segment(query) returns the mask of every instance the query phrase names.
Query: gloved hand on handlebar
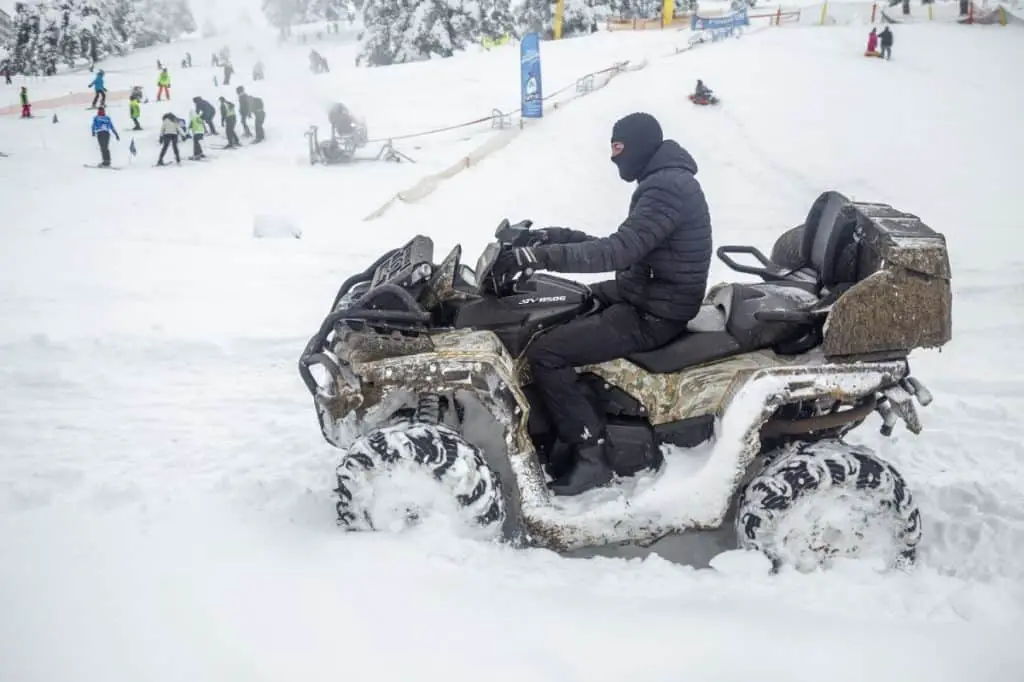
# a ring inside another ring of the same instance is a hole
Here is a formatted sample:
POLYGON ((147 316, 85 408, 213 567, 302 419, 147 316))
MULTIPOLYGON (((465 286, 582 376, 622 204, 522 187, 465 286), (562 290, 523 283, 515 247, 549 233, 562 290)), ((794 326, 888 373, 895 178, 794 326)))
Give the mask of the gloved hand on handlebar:
POLYGON ((506 250, 499 254, 492 267, 492 273, 498 282, 503 282, 524 272, 528 272, 543 267, 537 253, 533 247, 519 247, 506 250))

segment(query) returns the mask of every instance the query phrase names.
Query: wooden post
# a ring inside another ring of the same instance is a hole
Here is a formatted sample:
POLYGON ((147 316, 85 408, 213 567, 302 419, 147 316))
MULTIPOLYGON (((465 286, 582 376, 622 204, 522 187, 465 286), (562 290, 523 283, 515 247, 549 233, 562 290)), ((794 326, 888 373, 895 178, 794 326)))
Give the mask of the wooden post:
POLYGON ((871 22, 872 24, 876 23, 876 15, 878 6, 876 2, 872 7, 871 22))

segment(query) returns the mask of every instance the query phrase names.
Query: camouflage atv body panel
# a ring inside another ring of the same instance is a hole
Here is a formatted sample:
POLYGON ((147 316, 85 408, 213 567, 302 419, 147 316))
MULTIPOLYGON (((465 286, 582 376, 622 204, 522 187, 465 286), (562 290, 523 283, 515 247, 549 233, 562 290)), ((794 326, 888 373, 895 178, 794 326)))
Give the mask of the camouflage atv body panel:
MULTIPOLYGON (((423 392, 465 391, 473 395, 502 427, 507 453, 488 453, 488 458, 506 458, 512 479, 502 481, 508 495, 519 503, 510 509, 527 542, 562 551, 583 547, 628 542, 649 542, 668 534, 721 526, 733 498, 761 450, 760 429, 781 404, 824 398, 852 403, 898 381, 908 372, 905 361, 858 364, 828 364, 820 353, 803 355, 799 362, 782 360, 769 351, 745 354, 670 375, 649 374, 624 359, 580 369, 599 374, 648 406, 655 424, 700 415, 714 415, 717 437, 707 444, 706 464, 686 482, 691 493, 669 508, 645 509, 643 503, 611 488, 601 491, 598 501, 554 497, 548 492, 543 471, 527 429, 530 407, 518 384, 523 367, 509 354, 495 334, 485 331, 454 331, 420 337, 374 340, 351 330, 334 341, 331 352, 347 370, 334 379, 329 390, 315 396, 324 436, 341 448, 355 436, 377 427, 406 397, 423 392)), ((657 485, 653 474, 645 484, 657 485)))

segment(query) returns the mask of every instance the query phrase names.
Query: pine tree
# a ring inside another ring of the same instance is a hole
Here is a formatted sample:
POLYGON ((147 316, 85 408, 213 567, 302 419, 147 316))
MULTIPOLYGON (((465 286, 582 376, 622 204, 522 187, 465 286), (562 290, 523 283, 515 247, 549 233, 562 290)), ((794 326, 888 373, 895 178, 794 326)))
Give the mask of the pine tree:
POLYGON ((191 33, 197 30, 197 26, 187 0, 137 0, 137 14, 142 23, 135 40, 135 46, 140 47, 145 47, 160 43, 167 43, 180 37, 184 34, 191 33))
POLYGON ((522 0, 513 10, 520 35, 532 32, 540 33, 542 37, 549 37, 553 23, 554 5, 548 0, 522 0))
POLYGON ((479 0, 476 4, 477 20, 477 26, 474 32, 478 42, 484 38, 497 39, 506 35, 518 36, 512 11, 509 0, 479 0))

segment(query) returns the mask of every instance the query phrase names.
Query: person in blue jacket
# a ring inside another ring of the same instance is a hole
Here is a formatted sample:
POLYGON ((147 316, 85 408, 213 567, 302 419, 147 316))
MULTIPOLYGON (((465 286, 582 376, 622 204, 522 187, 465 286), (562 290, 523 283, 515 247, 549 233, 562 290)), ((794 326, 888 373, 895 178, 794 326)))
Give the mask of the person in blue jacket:
POLYGON ((106 91, 104 80, 105 78, 105 73, 102 69, 97 71, 93 80, 88 87, 94 88, 95 94, 90 108, 96 108, 99 101, 99 107, 105 107, 106 91))
POLYGON ((109 167, 111 164, 111 158, 109 148, 109 142, 110 136, 112 133, 119 142, 120 138, 111 120, 105 113, 105 109, 101 106, 92 120, 92 135, 97 138, 102 156, 102 160, 101 167, 109 167))

